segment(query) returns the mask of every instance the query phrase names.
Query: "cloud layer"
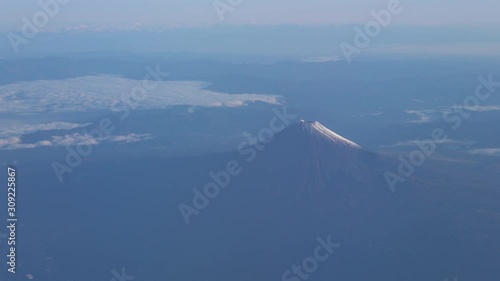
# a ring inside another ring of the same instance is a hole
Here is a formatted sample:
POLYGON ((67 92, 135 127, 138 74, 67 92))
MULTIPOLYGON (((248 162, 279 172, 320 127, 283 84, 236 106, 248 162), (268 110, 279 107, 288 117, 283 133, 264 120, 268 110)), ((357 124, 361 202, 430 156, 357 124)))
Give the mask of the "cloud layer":
POLYGON ((469 151, 469 153, 474 154, 482 155, 495 156, 500 156, 500 148, 482 148, 480 149, 474 149, 469 151))
POLYGON ((83 124, 70 123, 66 122, 49 122, 51 123, 29 124, 16 124, 0 126, 0 138, 7 138, 29 134, 41 131, 66 130, 70 130, 85 127, 92 124, 89 123, 83 124))
MULTIPOLYGON (((46 112, 50 113, 57 112, 82 112, 106 110, 110 110, 118 104, 122 103, 132 97, 134 88, 141 85, 141 81, 111 76, 86 76, 82 77, 60 80, 42 80, 16 83, 0 86, 0 101, 2 105, 0 113, 37 113, 46 112)), ((223 106, 232 107, 242 106, 250 102, 259 101, 272 104, 279 104, 282 97, 253 94, 229 94, 216 92, 206 89, 207 84, 202 82, 184 81, 159 81, 157 89, 144 93, 140 93, 141 100, 136 109, 160 109, 176 105, 185 105, 211 107, 219 107, 223 106)))
POLYGON ((60 146, 85 145, 97 145, 103 142, 118 142, 131 143, 151 139, 151 134, 134 134, 110 136, 100 139, 98 139, 88 134, 72 133, 74 134, 68 134, 61 136, 54 136, 47 140, 42 140, 31 143, 24 143, 21 137, 17 136, 4 139, 0 139, 0 150, 32 149, 33 148, 43 147, 60 146))

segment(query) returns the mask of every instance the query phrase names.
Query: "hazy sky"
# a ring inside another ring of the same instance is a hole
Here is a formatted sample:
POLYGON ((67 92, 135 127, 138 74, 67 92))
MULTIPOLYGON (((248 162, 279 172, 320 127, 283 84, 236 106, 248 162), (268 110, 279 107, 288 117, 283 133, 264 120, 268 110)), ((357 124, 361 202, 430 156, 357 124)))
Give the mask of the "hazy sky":
MULTIPOLYGON (((224 24, 344 24, 354 23, 361 24, 371 19, 370 11, 385 9, 390 0, 241 0, 241 4, 236 7, 232 11, 225 13, 223 22, 221 22, 213 5, 214 0, 64 0, 69 2, 61 7, 59 13, 50 19, 47 29, 86 26, 94 28, 101 26, 182 26, 224 24)), ((395 16, 392 24, 431 25, 449 25, 500 26, 500 18, 497 14, 500 10, 500 0, 400 0, 404 9, 402 13, 395 16)), ((22 23, 21 17, 32 18, 35 13, 42 9, 36 0, 1 0, 2 4, 0 28, 4 30, 20 30, 22 23)), ((224 3, 237 0, 218 0, 224 3)), ((55 0, 40 0, 44 2, 55 0)))

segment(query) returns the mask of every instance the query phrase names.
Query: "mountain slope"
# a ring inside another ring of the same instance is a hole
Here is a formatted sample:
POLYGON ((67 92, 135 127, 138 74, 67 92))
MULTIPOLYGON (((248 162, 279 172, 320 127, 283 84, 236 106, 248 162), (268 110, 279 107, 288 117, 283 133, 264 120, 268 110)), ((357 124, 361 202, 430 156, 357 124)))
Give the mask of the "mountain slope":
MULTIPOLYGON (((38 210, 36 217, 25 216, 24 220, 34 235, 24 237, 23 241, 41 240, 43 246, 33 256, 22 255, 28 264, 40 265, 36 280, 64 281, 70 276, 76 281, 110 279, 110 268, 127 267, 127 272, 142 280, 231 281, 276 280, 291 281, 306 280, 293 273, 283 278, 283 273, 313 255, 319 237, 341 245, 313 272, 308 272, 308 280, 327 281, 355 281, 359 280, 392 281, 444 280, 458 276, 460 280, 495 281, 500 275, 500 260, 498 195, 478 192, 468 186, 458 186, 453 181, 446 185, 434 184, 432 176, 427 178, 428 185, 410 185, 391 193, 383 177, 386 167, 394 168, 392 160, 369 151, 315 122, 299 122, 278 133, 249 164, 236 152, 179 159, 136 159, 128 162, 98 163, 80 168, 86 175, 71 182, 71 188, 50 191, 33 188, 25 193, 25 201, 38 210), (179 210, 179 203, 191 203, 194 197, 193 188, 201 190, 211 181, 210 172, 223 171, 229 161, 240 161, 242 173, 230 178, 230 183, 215 196, 211 196, 207 205, 190 217, 191 223, 187 226, 179 210), (60 219, 49 224, 57 231, 45 227, 55 215, 60 219), (74 262, 96 260, 96 267, 88 267, 86 262, 74 262), (116 177, 110 177, 110 168, 115 170, 116 177), (81 222, 93 222, 91 227, 81 222), (60 213, 61 205, 66 212, 60 213)), ((24 176, 24 181, 32 181, 31 186, 36 187, 35 177, 24 176)))
MULTIPOLYGON (((324 189, 335 190, 353 191, 359 186, 374 186, 383 187, 383 168, 389 164, 389 160, 376 154, 366 150, 354 142, 335 133, 316 121, 308 122, 301 120, 277 134, 272 142, 268 145, 255 162, 251 164, 251 169, 256 170, 254 178, 260 178, 278 192, 284 191, 283 187, 299 196, 314 193, 324 189)), ((380 190, 386 193, 388 190, 380 190)))

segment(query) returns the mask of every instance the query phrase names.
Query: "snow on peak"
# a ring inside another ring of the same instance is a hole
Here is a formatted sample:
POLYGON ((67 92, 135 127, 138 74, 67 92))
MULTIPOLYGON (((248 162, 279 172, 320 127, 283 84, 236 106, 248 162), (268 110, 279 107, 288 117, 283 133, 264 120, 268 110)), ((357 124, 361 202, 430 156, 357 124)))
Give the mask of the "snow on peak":
POLYGON ((328 139, 330 141, 338 145, 342 145, 347 146, 351 148, 359 149, 362 147, 357 144, 337 134, 324 126, 320 123, 316 121, 307 121, 301 120, 295 125, 303 131, 305 131, 311 135, 328 139))

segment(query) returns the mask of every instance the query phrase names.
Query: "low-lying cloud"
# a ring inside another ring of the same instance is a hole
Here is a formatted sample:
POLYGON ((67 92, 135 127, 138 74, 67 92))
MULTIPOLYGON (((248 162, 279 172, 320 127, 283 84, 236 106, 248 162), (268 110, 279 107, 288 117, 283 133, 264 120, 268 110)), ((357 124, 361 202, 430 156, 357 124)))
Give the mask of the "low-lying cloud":
POLYGON ((469 153, 474 154, 481 155, 496 156, 500 156, 500 148, 480 148, 482 149, 477 149, 469 150, 469 153))
MULTIPOLYGON (((465 141, 449 139, 442 139, 434 142, 438 144, 453 145, 471 145, 477 143, 473 141, 465 141)), ((380 147, 392 147, 413 146, 417 146, 423 142, 422 140, 408 140, 406 141, 398 142, 394 144, 390 145, 382 146, 380 147)))
POLYGON ((82 124, 63 122, 48 122, 50 123, 30 124, 17 124, 19 123, 9 125, 5 125, 2 127, 0 127, 0 138, 7 138, 29 134, 35 133, 41 131, 67 130, 71 130, 73 129, 85 127, 90 125, 90 123, 82 124))
POLYGON ((490 105, 486 106, 458 106, 454 108, 461 108, 469 111, 480 112, 499 111, 500 111, 500 106, 494 105, 490 105))
POLYGON ((133 133, 125 135, 119 135, 109 136, 102 139, 98 139, 88 134, 73 133, 60 136, 52 136, 51 139, 38 141, 31 143, 24 143, 21 137, 17 136, 4 139, 0 139, 0 150, 6 150, 29 149, 41 147, 61 146, 84 145, 97 145, 103 142, 117 142, 132 143, 147 140, 152 138, 150 134, 135 134, 133 133))
POLYGON ((415 115, 419 118, 416 120, 411 120, 407 122, 409 123, 427 123, 431 122, 436 119, 435 118, 435 117, 431 115, 436 113, 436 111, 434 110, 406 110, 405 113, 415 115))
MULTIPOLYGON (((16 83, 0 86, 0 101, 2 105, 0 113, 23 113, 82 112, 106 110, 111 110, 116 103, 128 98, 132 89, 141 83, 141 81, 117 77, 100 75, 102 76, 89 76, 60 80, 42 80, 16 83)), ((148 92, 146 97, 141 102, 137 109, 160 109, 178 105, 186 105, 206 107, 235 107, 242 106, 248 103, 258 101, 273 104, 279 104, 282 98, 277 96, 254 94, 232 94, 222 93, 206 89, 208 83, 193 81, 164 81, 158 83, 158 88, 148 92)))

